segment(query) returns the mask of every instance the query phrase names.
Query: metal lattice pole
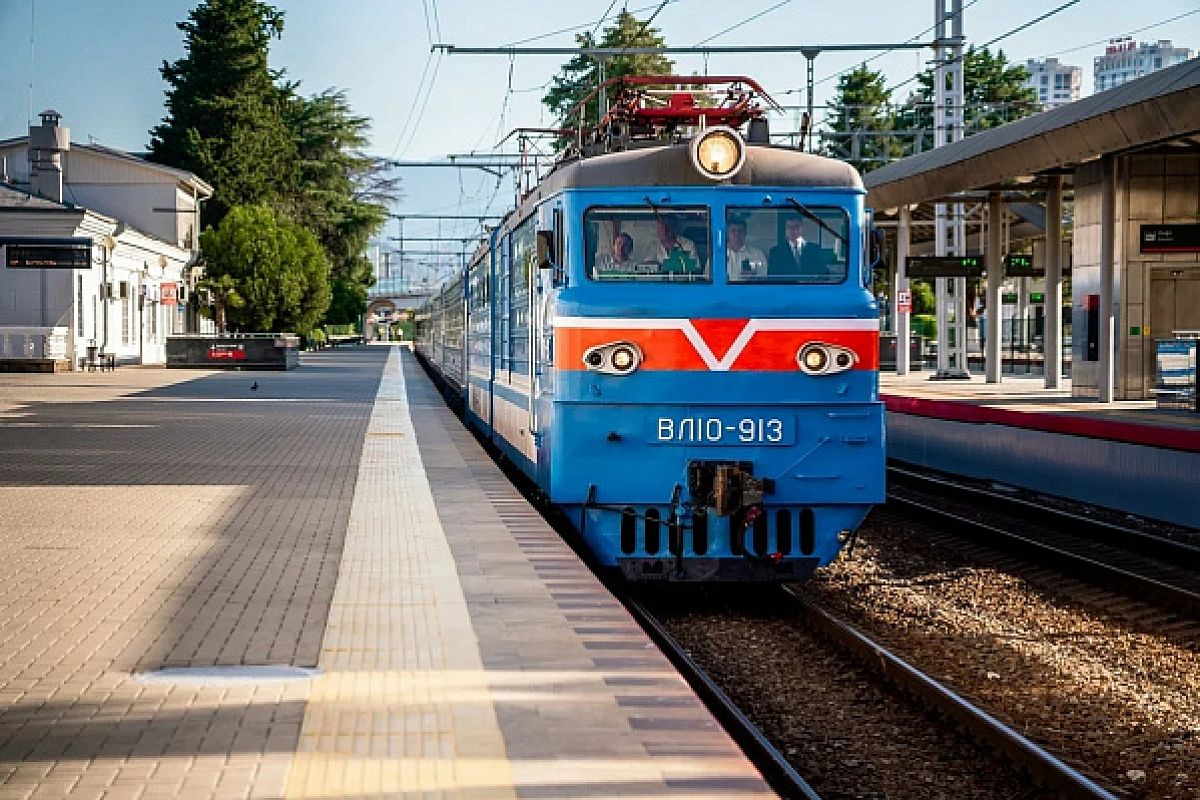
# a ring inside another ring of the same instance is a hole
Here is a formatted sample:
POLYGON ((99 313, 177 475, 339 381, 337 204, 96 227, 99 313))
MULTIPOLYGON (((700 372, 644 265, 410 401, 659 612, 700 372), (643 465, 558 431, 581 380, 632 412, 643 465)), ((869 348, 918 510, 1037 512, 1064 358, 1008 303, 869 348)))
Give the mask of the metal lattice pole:
MULTIPOLYGON (((939 147, 963 139, 964 76, 962 55, 963 35, 963 0, 935 0, 935 62, 934 93, 935 97, 934 146, 939 147)), ((954 278, 952 288, 947 278, 936 278, 938 345, 936 378, 969 378, 966 366, 966 278, 954 278), (950 343, 950 324, 955 331, 953 349, 950 343)), ((935 246, 937 255, 943 256, 952 250, 955 255, 966 255, 965 221, 961 202, 953 204, 937 203, 935 209, 935 246)))

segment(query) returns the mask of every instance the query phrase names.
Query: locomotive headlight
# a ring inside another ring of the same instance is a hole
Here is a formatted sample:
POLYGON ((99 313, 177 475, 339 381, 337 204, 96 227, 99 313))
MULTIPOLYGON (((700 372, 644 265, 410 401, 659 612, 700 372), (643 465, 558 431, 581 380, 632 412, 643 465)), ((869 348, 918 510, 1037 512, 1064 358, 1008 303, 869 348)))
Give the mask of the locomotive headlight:
POLYGON ((801 347, 797 354, 797 362, 800 369, 808 375, 826 375, 839 373, 851 369, 858 361, 858 354, 846 347, 819 342, 810 342, 801 347))
POLYGON ((723 126, 716 126, 707 129, 692 139, 690 147, 691 160, 695 168, 705 177, 715 180, 727 179, 733 177, 745 163, 746 149, 743 139, 734 129, 723 126))
POLYGON ((629 346, 621 346, 613 350, 612 355, 612 364, 615 369, 622 373, 630 371, 635 366, 636 358, 634 351, 629 346))
POLYGON ((801 358, 804 370, 811 373, 820 373, 824 372, 829 360, 828 354, 826 350, 818 346, 809 346, 801 353, 801 358))
POLYGON ((642 352, 638 346, 629 342, 615 342, 607 344, 593 346, 586 351, 583 357, 584 365, 591 371, 612 375, 627 375, 635 371, 640 365, 643 359, 642 352))

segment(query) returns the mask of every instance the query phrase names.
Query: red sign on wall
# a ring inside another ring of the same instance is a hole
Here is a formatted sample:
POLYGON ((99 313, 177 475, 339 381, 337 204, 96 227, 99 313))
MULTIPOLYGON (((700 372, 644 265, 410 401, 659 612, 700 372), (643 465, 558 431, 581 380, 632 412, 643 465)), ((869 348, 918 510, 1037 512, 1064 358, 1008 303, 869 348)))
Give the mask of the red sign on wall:
POLYGON ((245 360, 247 356, 243 345, 212 345, 208 351, 208 358, 214 360, 245 360))
POLYGON ((177 284, 173 282, 160 283, 160 301, 162 305, 171 306, 177 305, 177 284))

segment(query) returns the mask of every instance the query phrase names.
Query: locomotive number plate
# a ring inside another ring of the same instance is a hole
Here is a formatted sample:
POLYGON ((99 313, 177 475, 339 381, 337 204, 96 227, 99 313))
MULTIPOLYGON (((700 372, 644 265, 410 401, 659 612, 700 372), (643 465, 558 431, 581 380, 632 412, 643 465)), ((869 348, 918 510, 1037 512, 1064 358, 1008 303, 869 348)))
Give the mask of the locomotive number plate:
POLYGON ((780 415, 759 417, 729 414, 676 417, 651 417, 647 440, 651 443, 658 444, 735 446, 742 445, 792 445, 795 441, 795 424, 793 416, 780 415))

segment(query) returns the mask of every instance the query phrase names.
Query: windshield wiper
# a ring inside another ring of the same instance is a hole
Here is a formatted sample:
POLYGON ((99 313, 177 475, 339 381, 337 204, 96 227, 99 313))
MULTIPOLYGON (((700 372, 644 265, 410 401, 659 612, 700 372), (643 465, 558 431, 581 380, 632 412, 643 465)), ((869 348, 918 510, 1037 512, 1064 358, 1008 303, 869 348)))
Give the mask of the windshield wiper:
POLYGON ((794 198, 789 196, 785 199, 804 216, 817 223, 821 228, 834 236, 845 245, 849 247, 849 242, 845 236, 830 226, 813 212, 794 198))

